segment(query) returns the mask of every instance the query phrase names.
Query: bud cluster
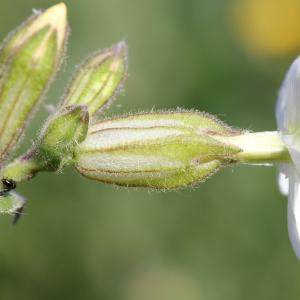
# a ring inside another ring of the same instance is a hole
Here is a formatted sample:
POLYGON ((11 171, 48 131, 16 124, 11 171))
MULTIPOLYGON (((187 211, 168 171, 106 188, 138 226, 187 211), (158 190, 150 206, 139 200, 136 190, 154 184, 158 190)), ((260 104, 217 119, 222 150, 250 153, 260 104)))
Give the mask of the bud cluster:
POLYGON ((28 122, 62 61, 66 42, 68 29, 65 4, 60 3, 39 14, 35 15, 22 25, 6 39, 0 51, 0 213, 15 214, 16 220, 22 210, 25 200, 13 191, 19 182, 30 179, 41 171, 58 171, 68 164, 73 164, 78 172, 88 178, 107 183, 129 187, 144 187, 163 190, 183 187, 204 181, 222 167, 235 163, 259 163, 291 160, 288 151, 277 133, 252 134, 232 129, 208 114, 194 111, 173 111, 135 114, 99 121, 98 113, 106 109, 122 88, 127 75, 127 47, 125 42, 120 42, 107 49, 96 52, 84 60, 76 70, 63 99, 54 112, 46 121, 31 149, 10 163, 5 163, 18 144, 28 122))
POLYGON ((98 112, 105 109, 120 90, 127 75, 127 48, 125 42, 121 42, 107 49, 96 52, 83 61, 76 71, 64 97, 54 113, 50 116, 41 130, 32 148, 23 155, 7 164, 6 160, 10 157, 14 149, 20 143, 22 134, 63 59, 68 32, 65 4, 61 3, 51 7, 42 13, 36 13, 5 39, 0 51, 0 116, 1 120, 0 129, 0 213, 11 213, 19 208, 24 201, 20 201, 20 197, 12 191, 16 186, 18 182, 30 179, 41 171, 57 171, 67 164, 74 163, 76 148, 86 137, 90 120, 98 112), (14 183, 10 188, 7 183, 14 183))

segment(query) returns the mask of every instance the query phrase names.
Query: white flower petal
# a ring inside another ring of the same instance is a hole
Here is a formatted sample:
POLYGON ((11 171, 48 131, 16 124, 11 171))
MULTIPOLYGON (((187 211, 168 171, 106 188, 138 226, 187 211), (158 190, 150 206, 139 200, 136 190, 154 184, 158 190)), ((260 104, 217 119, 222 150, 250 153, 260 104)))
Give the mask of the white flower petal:
POLYGON ((295 174, 289 177, 289 187, 288 210, 288 227, 289 237, 296 255, 300 260, 300 183, 297 175, 295 174))
POLYGON ((293 63, 290 68, 280 89, 276 107, 276 117, 278 126, 281 131, 291 133, 290 130, 291 129, 299 128, 300 122, 300 57, 298 57, 293 63))
POLYGON ((291 136, 293 135, 283 135, 282 138, 285 144, 286 145, 295 167, 297 171, 298 175, 300 175, 300 135, 297 139, 297 135, 291 136))
POLYGON ((279 172, 278 177, 278 181, 279 189, 282 195, 287 196, 289 191, 289 181, 288 177, 284 174, 285 173, 279 172))

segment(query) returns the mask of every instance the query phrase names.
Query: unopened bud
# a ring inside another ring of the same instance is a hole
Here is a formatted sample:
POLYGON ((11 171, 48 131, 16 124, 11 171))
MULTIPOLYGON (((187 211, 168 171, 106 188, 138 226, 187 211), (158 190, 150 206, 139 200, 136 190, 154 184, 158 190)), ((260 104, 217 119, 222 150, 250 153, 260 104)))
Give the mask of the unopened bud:
POLYGON ((75 74, 62 105, 64 106, 71 105, 87 105, 90 116, 93 116, 97 111, 102 110, 109 104, 121 86, 127 74, 127 47, 125 42, 121 42, 108 49, 99 52, 89 57, 79 66, 78 70, 75 74))
MULTIPOLYGON (((82 142, 85 138, 87 134, 89 119, 88 113, 85 106, 69 106, 60 110, 46 122, 36 143, 31 150, 30 150, 24 155, 2 168, 0 174, 0 178, 7 178, 15 182, 19 182, 30 179, 36 175, 39 171, 57 171, 65 165, 72 162, 74 158, 74 150, 78 143, 82 142)), ((0 192, 6 189, 5 185, 0 183, 0 192)))
POLYGON ((0 214, 7 214, 14 215, 18 213, 20 213, 24 206, 26 201, 25 198, 14 192, 9 192, 11 193, 8 193, 4 196, 0 196, 0 214))
POLYGON ((40 138, 35 147, 35 156, 41 163, 44 162, 45 169, 52 170, 56 170, 61 166, 73 160, 75 146, 84 140, 87 134, 89 119, 89 115, 86 106, 79 106, 74 105, 65 107, 57 112, 54 116, 50 118, 42 130, 40 138))
POLYGON ((215 139, 215 136, 231 136, 237 133, 211 116, 206 114, 191 112, 170 112, 165 113, 133 115, 100 122, 90 128, 86 140, 76 147, 75 160, 77 170, 84 176, 102 182, 125 186, 140 186, 158 189, 167 189, 183 187, 206 179, 220 168, 235 161, 235 156, 240 150, 237 146, 225 144, 215 139))
MULTIPOLYGON (((89 122, 89 115, 85 106, 79 106, 74 105, 65 107, 60 110, 46 122, 35 145, 25 154, 19 158, 18 158, 0 170, 0 178, 7 178, 17 183, 26 180, 28 180, 35 176, 38 172, 45 171, 56 171, 58 170, 67 164, 73 162, 75 147, 86 138, 89 122)), ((5 184, 0 182, 0 193, 6 190, 5 184)))
POLYGON ((67 28, 66 11, 65 4, 61 3, 50 8, 41 14, 37 14, 31 18, 17 29, 17 31, 9 35, 1 49, 0 54, 0 142, 0 163, 4 160, 19 141, 29 119, 36 108, 39 100, 47 89, 48 85, 59 66, 61 62, 65 46, 67 28))

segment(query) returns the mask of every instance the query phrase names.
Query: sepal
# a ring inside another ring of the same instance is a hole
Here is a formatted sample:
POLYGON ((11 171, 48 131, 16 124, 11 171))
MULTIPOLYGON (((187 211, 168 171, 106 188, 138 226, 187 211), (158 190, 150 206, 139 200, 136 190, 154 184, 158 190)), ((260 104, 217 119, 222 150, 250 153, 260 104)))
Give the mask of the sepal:
POLYGON ((90 128, 86 139, 76 147, 75 158, 75 164, 79 173, 86 177, 103 182, 126 186, 139 186, 157 189, 169 189, 182 187, 203 181, 213 174, 221 167, 234 162, 236 154, 240 151, 238 147, 222 143, 214 137, 219 136, 230 136, 238 133, 209 115, 195 112, 167 112, 161 113, 143 114, 117 118, 100 122, 90 128))

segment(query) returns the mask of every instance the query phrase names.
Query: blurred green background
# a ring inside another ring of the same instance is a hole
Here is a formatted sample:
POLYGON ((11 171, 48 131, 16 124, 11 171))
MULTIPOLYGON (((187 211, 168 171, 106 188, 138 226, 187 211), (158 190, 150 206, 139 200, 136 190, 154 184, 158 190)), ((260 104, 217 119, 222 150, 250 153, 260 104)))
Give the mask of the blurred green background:
MULTIPOLYGON (((117 188, 86 180, 70 168, 57 176, 53 174, 41 174, 30 182, 20 185, 18 190, 29 199, 24 217, 16 227, 12 227, 8 217, 0 217, 0 299, 72 299, 141 300, 298 299, 300 292, 300 263, 295 257, 288 239, 286 221, 286 199, 279 194, 276 181, 276 169, 243 166, 223 170, 197 188, 165 193, 136 189, 117 188)), ((108 115, 152 109, 192 108, 213 113, 230 125, 256 131, 272 130, 276 128, 274 109, 278 89, 289 65, 300 51, 300 0, 150 0, 109 0, 68 0, 67 4, 71 31, 66 62, 62 68, 46 99, 47 104, 57 104, 74 68, 86 55, 95 50, 107 47, 124 38, 129 43, 129 77, 125 90, 110 109, 108 115)), ((45 0, 1 0, 0 37, 4 38, 8 32, 30 15, 32 8, 45 8, 57 2, 45 0)), ((47 113, 43 105, 27 133, 22 150, 29 146, 47 113)))

